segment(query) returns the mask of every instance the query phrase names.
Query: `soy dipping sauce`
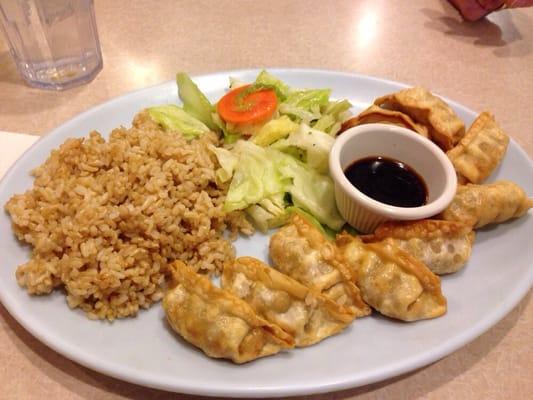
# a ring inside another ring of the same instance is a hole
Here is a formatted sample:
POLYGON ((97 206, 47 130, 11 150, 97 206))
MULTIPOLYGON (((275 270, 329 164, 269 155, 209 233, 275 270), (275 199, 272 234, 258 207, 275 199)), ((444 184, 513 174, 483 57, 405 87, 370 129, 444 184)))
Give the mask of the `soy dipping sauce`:
POLYGON ((428 192, 427 187, 423 179, 414 169, 402 162, 394 159, 378 156, 360 159, 354 162, 344 170, 345 175, 351 184, 366 195, 377 201, 387 204, 399 207, 418 207, 427 203, 428 197, 428 192))

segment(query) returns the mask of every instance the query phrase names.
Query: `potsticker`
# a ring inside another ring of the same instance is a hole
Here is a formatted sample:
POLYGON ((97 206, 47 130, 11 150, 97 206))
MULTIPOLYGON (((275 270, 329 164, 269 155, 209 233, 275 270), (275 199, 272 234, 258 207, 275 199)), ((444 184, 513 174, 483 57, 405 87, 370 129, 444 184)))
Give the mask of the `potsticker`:
POLYGON ((374 104, 383 108, 400 111, 408 115, 416 122, 424 125, 428 127, 430 139, 437 143, 442 149, 446 151, 454 147, 465 134, 465 128, 464 124, 450 107, 442 100, 424 88, 418 87, 413 87, 388 95, 379 98, 375 100, 374 104))
POLYGON ((191 268, 179 261, 170 266, 174 282, 173 286, 166 294, 163 300, 163 306, 168 321, 174 330, 187 341, 200 349, 210 357, 229 359, 236 363, 242 363, 277 353, 282 350, 294 347, 294 338, 279 327, 260 317, 249 304, 227 291, 215 287, 208 278, 197 273, 191 268))
POLYGON ((502 160, 506 151, 509 142, 509 138, 497 124, 493 116, 487 112, 483 112, 476 119, 458 145, 446 153, 452 162, 457 172, 459 183, 465 183, 469 182, 478 184, 481 183, 489 176, 502 160))
POLYGON ((439 275, 456 272, 466 264, 471 255, 475 234, 471 226, 458 222, 426 219, 417 221, 390 221, 382 224, 370 235, 361 236, 364 242, 379 242, 383 241, 394 244, 424 263, 431 271, 439 275))
POLYGON ((358 115, 343 122, 339 134, 348 129, 359 125, 375 123, 382 123, 394 125, 409 129, 427 138, 429 137, 428 130, 426 127, 413 121, 409 116, 399 111, 388 110, 372 104, 370 107, 363 111, 358 115))
POLYGON ((321 231, 305 218, 295 213, 290 222, 280 229, 271 237, 269 246, 270 254, 276 269, 298 281, 308 287, 316 289, 339 304, 350 308, 359 317, 370 314, 371 310, 364 302, 356 285, 341 273, 336 255, 336 248, 334 244, 326 239, 321 231))
POLYGON ((352 278, 360 289, 364 300, 371 306, 382 314, 394 318, 406 321, 413 321, 438 317, 444 314, 447 309, 447 302, 442 294, 439 277, 434 274, 421 262, 391 243, 382 242, 364 244, 360 238, 343 233, 337 237, 336 242, 341 255, 345 260, 352 278))
POLYGON ((533 207, 533 199, 528 198, 524 190, 516 184, 510 181, 505 180, 501 180, 490 184, 480 185, 473 184, 459 185, 455 196, 451 203, 441 214, 439 218, 445 220, 463 222, 475 228, 479 228, 488 224, 499 223, 525 215, 529 209, 533 207))
POLYGON ((222 287, 230 291, 250 304, 257 313, 267 320, 279 326, 294 337, 296 346, 300 347, 311 345, 339 332, 349 325, 356 318, 355 314, 349 308, 339 305, 332 300, 316 291, 305 286, 254 258, 250 257, 242 257, 225 265, 221 281, 222 287))

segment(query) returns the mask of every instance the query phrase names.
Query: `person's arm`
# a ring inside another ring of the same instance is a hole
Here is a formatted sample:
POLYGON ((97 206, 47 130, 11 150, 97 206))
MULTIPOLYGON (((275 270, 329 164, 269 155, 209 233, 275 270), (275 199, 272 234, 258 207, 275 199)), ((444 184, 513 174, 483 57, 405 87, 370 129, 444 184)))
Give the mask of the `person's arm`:
POLYGON ((533 0, 449 0, 450 3, 460 12, 464 19, 471 21, 477 20, 494 11, 505 8, 513 8, 533 6, 533 0))

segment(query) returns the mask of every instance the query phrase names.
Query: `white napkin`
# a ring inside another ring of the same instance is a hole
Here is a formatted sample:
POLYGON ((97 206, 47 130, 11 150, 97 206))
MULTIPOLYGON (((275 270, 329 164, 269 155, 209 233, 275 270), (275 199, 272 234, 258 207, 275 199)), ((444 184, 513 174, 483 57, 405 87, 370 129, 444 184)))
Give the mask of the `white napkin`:
POLYGON ((1 179, 10 166, 21 156, 23 152, 39 139, 40 137, 26 134, 0 131, 0 179, 1 179))

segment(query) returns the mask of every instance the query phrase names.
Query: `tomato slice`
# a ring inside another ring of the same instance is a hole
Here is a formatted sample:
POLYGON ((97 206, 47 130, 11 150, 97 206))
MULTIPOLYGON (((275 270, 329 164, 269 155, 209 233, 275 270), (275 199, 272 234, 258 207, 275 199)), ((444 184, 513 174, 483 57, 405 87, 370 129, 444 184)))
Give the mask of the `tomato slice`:
POLYGON ((245 85, 230 91, 220 99, 217 105, 217 112, 224 121, 235 124, 253 124, 262 122, 270 118, 277 108, 277 98, 274 90, 270 89, 260 89, 256 91, 250 91, 251 85, 245 85))

